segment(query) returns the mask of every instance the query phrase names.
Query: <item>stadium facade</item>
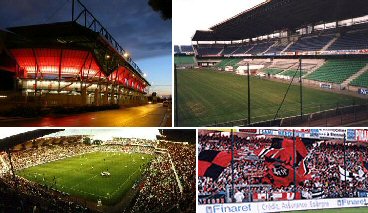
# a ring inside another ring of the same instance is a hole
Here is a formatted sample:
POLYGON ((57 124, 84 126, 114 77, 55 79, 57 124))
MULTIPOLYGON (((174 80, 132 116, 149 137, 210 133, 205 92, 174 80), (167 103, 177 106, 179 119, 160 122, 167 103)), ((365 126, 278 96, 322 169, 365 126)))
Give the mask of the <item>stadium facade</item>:
POLYGON ((38 25, 13 27, 0 31, 0 54, 1 98, 3 102, 22 103, 36 101, 48 106, 79 106, 90 105, 99 106, 117 104, 142 104, 147 102, 146 94, 150 85, 144 74, 131 58, 128 52, 122 48, 112 36, 90 12, 85 7, 78 16, 73 16, 72 21, 38 25))
POLYGON ((295 75, 296 71, 302 71, 303 83, 313 84, 323 88, 334 89, 346 89, 357 92, 363 96, 367 94, 368 89, 368 41, 367 37, 368 29, 367 3, 360 0, 346 1, 331 1, 273 0, 267 1, 218 24, 205 31, 199 30, 194 33, 192 40, 192 50, 188 50, 188 46, 174 46, 174 52, 178 55, 187 55, 194 52, 195 59, 191 61, 187 58, 181 63, 188 67, 188 63, 193 66, 208 67, 215 67, 221 70, 237 72, 239 74, 246 74, 247 64, 253 75, 271 76, 276 78, 289 80, 295 75))

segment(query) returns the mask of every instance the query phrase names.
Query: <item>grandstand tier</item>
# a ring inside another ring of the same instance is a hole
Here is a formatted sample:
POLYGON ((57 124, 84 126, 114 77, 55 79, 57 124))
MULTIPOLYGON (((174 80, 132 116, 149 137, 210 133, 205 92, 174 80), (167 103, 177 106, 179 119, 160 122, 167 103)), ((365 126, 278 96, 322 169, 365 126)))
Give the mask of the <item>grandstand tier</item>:
POLYGON ((289 52, 289 51, 293 52, 306 51, 318 51, 322 49, 329 41, 331 41, 334 36, 330 36, 323 36, 303 37, 299 39, 299 40, 292 45, 286 50, 285 51, 289 52))
POLYGON ((368 49, 368 33, 367 29, 363 31, 348 32, 341 35, 328 49, 329 50, 353 50, 368 49))
POLYGON ((340 60, 327 60, 325 64, 315 71, 307 76, 306 78, 312 80, 341 84, 342 83, 351 76, 367 65, 368 61, 368 59, 342 59, 340 60))
POLYGON ((351 82, 350 81, 350 85, 360 87, 368 88, 368 71, 365 72, 361 75, 359 76, 351 82))
POLYGON ((195 64, 195 60, 193 56, 175 56, 174 59, 174 63, 178 65, 193 65, 195 64))

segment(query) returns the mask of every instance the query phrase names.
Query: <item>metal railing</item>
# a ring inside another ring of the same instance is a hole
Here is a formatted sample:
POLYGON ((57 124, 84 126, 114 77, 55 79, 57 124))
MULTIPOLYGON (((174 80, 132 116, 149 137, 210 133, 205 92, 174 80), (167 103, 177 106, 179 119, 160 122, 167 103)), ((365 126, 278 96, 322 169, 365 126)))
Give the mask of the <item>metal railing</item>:
POLYGON ((80 2, 80 0, 74 0, 73 0, 72 13, 72 22, 76 22, 93 31, 98 33, 105 38, 118 53, 123 57, 124 57, 127 62, 139 73, 143 76, 144 75, 140 68, 139 67, 130 57, 126 57, 123 55, 127 53, 127 52, 116 40, 98 20, 86 7, 85 5, 80 2), (83 8, 82 9, 76 17, 74 15, 75 9, 75 1, 76 1, 79 6, 83 8))
POLYGON ((247 123, 247 119, 241 119, 223 122, 217 122, 204 126, 213 127, 218 127, 239 126, 243 127, 247 126, 258 127, 267 127, 274 126, 272 127, 291 126, 340 126, 350 124, 354 122, 360 122, 358 121, 368 120, 368 104, 364 104, 344 106, 339 106, 338 104, 332 108, 309 113, 305 113, 302 118, 300 115, 296 116, 291 116, 274 119, 265 120, 252 123, 249 126, 247 123))

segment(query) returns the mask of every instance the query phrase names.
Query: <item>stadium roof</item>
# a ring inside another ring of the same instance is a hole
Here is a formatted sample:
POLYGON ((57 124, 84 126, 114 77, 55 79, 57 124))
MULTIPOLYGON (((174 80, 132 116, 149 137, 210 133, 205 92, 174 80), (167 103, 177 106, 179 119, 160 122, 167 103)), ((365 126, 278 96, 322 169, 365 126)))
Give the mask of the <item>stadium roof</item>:
POLYGON ((28 131, 13 135, 0 139, 0 151, 3 150, 3 151, 15 146, 19 144, 21 144, 27 141, 39 138, 49 134, 61 131, 63 131, 63 129, 36 129, 38 130, 34 130, 28 131))
POLYGON ((7 29, 15 35, 6 39, 6 46, 9 48, 59 48, 80 49, 92 51, 106 75, 110 75, 118 65, 124 65, 136 74, 149 85, 150 85, 134 62, 123 57, 121 52, 118 52, 112 43, 114 43, 120 47, 107 31, 106 32, 96 32, 75 22, 61 22, 57 23, 25 26, 13 27, 7 29), (106 54, 110 55, 111 59, 107 60, 105 59, 106 54))
POLYGON ((368 15, 368 5, 367 0, 269 0, 265 2, 241 13, 229 19, 210 28, 211 31, 197 31, 191 40, 196 41, 220 41, 239 40, 251 38, 274 33, 275 31, 286 30, 292 30, 312 24, 326 23, 341 20, 368 15))
POLYGON ((164 139, 168 141, 181 142, 187 142, 191 144, 194 144, 196 141, 196 130, 190 129, 161 129, 159 130, 162 136, 158 136, 158 139, 164 139))

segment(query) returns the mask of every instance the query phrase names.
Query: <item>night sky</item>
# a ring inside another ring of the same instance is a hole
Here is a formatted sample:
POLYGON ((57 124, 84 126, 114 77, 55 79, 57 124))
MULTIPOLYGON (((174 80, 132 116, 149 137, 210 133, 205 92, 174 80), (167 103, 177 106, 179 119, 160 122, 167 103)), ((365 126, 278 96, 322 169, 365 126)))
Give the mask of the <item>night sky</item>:
MULTIPOLYGON (((171 94, 171 87, 172 59, 171 55, 172 49, 171 39, 172 33, 171 20, 165 21, 161 19, 160 14, 152 10, 147 0, 81 0, 85 5, 121 45, 124 49, 128 51, 133 59, 147 75, 147 79, 154 84, 150 91, 157 90, 160 95, 171 94)), ((8 27, 70 21, 71 17, 72 0, 57 0, 52 1, 48 0, 0 0, 0 28, 4 29, 8 27)), ((76 8, 77 14, 80 8, 76 8)))

